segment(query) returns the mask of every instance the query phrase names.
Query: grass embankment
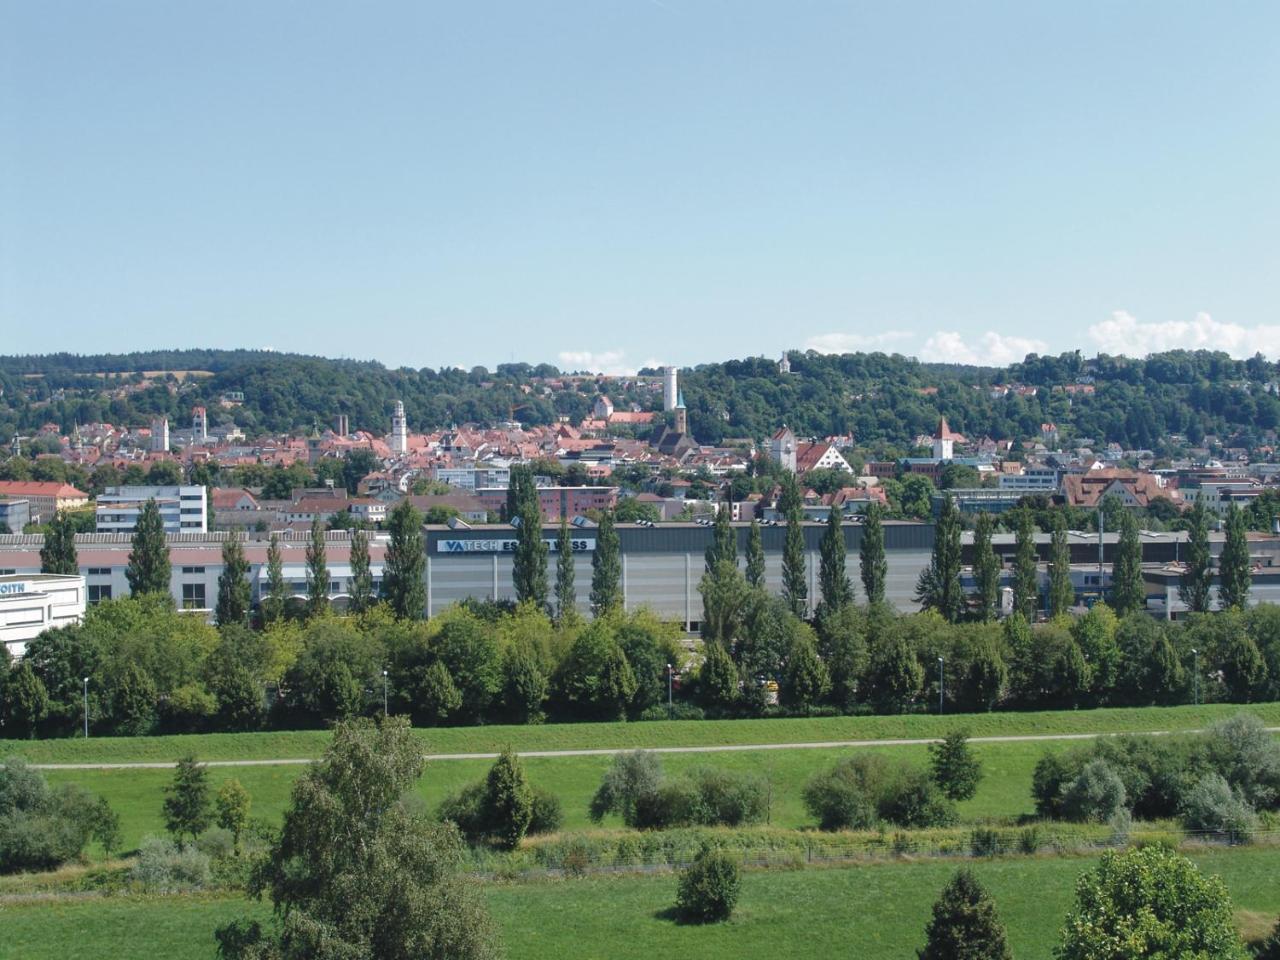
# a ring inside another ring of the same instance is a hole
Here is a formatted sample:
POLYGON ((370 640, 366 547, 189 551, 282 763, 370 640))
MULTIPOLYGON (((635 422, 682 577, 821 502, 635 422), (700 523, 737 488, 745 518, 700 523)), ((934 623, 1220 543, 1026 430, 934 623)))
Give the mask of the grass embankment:
MULTIPOLYGON (((674 899, 674 880, 669 873, 485 885, 485 894, 510 956, 530 960, 647 960, 655 956, 780 960, 854 956, 867 960, 901 960, 920 946, 933 899, 957 866, 954 862, 922 861, 810 870, 747 872, 737 913, 729 923, 705 927, 678 926, 665 917, 674 899)), ((0 904, 4 954, 31 960, 104 960, 145 954, 175 960, 206 958, 212 954, 212 930, 219 924, 246 914, 265 919, 269 911, 263 904, 200 895, 179 897, 115 897, 0 904)), ((1008 928, 1014 954, 1022 960, 1050 960, 1078 876, 1094 864, 1093 858, 1045 858, 974 862, 975 871, 991 891, 1008 928)), ((1269 926, 1280 907, 1280 887, 1274 883, 1280 857, 1274 850, 1207 851, 1193 856, 1205 871, 1224 877, 1243 925, 1256 932, 1269 926)))
MULTIPOLYGON (((430 754, 490 753, 509 748, 519 751, 756 745, 837 741, 936 738, 959 725, 968 728, 972 736, 1003 736, 1112 733, 1184 730, 1203 727, 1245 708, 1273 726, 1280 726, 1280 702, 1245 706, 1222 704, 1194 706, 971 714, 681 721, 427 728, 417 731, 430 754)), ((0 740, 0 757, 16 755, 37 763, 171 762, 190 752, 205 760, 309 759, 320 756, 330 739, 326 731, 284 731, 246 734, 207 734, 149 737, 40 740, 30 741, 0 740)))

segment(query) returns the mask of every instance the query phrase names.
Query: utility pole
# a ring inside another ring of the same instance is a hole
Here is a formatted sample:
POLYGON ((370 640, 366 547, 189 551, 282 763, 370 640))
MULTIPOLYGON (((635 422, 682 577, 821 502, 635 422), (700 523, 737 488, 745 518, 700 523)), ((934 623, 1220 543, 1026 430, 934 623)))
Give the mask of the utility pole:
POLYGON ((672 691, 672 679, 673 665, 670 663, 667 664, 668 680, 668 718, 672 720, 673 714, 672 691))
POLYGON ((388 715, 388 671, 384 667, 382 673, 384 684, 384 719, 386 719, 388 715))
POLYGON ((944 711, 944 658, 940 655, 937 659, 938 664, 939 690, 939 715, 942 715, 944 711))
POLYGON ((88 702, 87 693, 89 677, 83 677, 83 721, 84 737, 87 739, 89 735, 88 714, 88 702))

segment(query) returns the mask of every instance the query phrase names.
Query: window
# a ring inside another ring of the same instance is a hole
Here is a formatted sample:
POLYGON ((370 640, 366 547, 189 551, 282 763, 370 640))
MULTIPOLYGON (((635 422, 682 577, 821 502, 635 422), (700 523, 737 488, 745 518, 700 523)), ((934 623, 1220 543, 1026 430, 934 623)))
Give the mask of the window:
POLYGON ((205 573, 205 566, 185 566, 181 568, 183 574, 201 574, 205 573))
POLYGON ((183 609, 206 609, 206 602, 205 585, 202 583, 182 584, 182 603, 183 609))
POLYGON ((16 568, 0 568, 0 576, 16 575, 16 568))
POLYGON ((102 601, 111 599, 112 595, 112 587, 108 584, 90 584, 87 588, 87 598, 90 605, 96 604, 102 601))
POLYGON ((111 576, 111 568, 94 567, 92 568, 87 568, 87 576, 111 576))

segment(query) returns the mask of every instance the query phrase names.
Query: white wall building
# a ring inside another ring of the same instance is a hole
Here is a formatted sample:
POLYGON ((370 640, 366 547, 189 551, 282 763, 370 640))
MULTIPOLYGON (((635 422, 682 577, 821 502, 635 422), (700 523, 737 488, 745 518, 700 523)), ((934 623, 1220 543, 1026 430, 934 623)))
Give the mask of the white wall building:
POLYGON ((148 500, 154 499, 160 511, 166 534, 207 532, 207 513, 206 488, 202 485, 185 486, 125 486, 109 487, 98 497, 96 511, 96 532, 132 534, 135 530, 140 513, 148 500))
POLYGON ((0 642, 13 658, 24 656, 27 643, 45 630, 79 623, 86 610, 85 577, 32 573, 0 575, 0 642))

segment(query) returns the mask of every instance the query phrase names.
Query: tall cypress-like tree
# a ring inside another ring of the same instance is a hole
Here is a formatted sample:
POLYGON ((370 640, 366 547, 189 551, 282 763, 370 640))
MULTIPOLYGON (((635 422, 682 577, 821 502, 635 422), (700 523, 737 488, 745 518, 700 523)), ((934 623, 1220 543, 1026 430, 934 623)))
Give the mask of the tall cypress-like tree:
POLYGON ((1034 622, 1039 608, 1038 569, 1038 556, 1035 541, 1035 527, 1031 511, 1024 507, 1019 511, 1015 539, 1015 551, 1013 569, 1013 607, 1029 622, 1034 622))
POLYGON ((821 592, 821 609, 828 612, 836 612, 853 601, 853 587, 846 573, 846 544, 842 526, 842 512, 838 506, 832 506, 820 545, 819 577, 821 592))
POLYGON ((513 585, 518 603, 532 603, 541 609, 547 604, 547 567, 548 549, 542 534, 542 515, 535 488, 530 487, 528 493, 520 498, 516 505, 519 522, 512 564, 513 585))
POLYGON ((622 607, 620 544, 612 511, 606 511, 601 518, 597 531, 596 544, 592 559, 592 584, 590 594, 590 603, 594 614, 599 617, 622 607))
POLYGON ((946 620, 953 623, 959 620, 964 608, 964 599, 960 583, 961 545, 961 522, 953 497, 944 494, 938 519, 935 525, 935 540, 930 565, 921 572, 917 585, 916 598, 926 608, 935 610, 946 620))
POLYGON ((736 568, 737 562, 737 544, 736 535, 731 525, 730 518, 731 506, 726 502, 717 509, 712 527, 712 539, 705 551, 705 572, 712 572, 721 561, 731 562, 736 568))
POLYGON ((760 525, 754 518, 749 529, 746 559, 746 580, 751 587, 761 589, 765 586, 766 574, 765 556, 760 525))
POLYGON ((57 511, 44 536, 44 542, 40 552, 42 573, 64 575, 78 575, 78 561, 72 521, 65 511, 57 511))
POLYGON ((325 526, 318 516, 312 523, 310 538, 306 550, 307 617, 314 617, 328 611, 330 579, 327 568, 325 526))
POLYGON ((804 537, 802 523, 802 501, 796 478, 790 474, 785 474, 778 506, 787 521, 782 562, 783 596, 795 615, 803 618, 807 614, 808 592, 804 537))
POLYGON ((1049 574, 1048 606, 1052 617, 1065 616, 1075 603, 1075 590, 1071 580, 1070 569, 1070 549, 1067 530, 1061 514, 1056 514, 1052 535, 1049 574))
POLYGON ((557 542, 557 554, 555 592, 557 620, 562 624, 576 615, 575 563, 572 547, 572 540, 567 517, 562 515, 557 542))
POLYGON ((389 513, 388 524, 390 535, 385 555, 382 594, 396 618, 415 620, 423 618, 426 604, 425 581, 425 555, 422 537, 422 515, 406 497, 389 513))
POLYGON ((141 509, 132 540, 126 575, 132 594, 169 594, 171 571, 168 547, 161 514, 154 499, 150 499, 141 509))
POLYGON ((973 600, 976 613, 981 621, 988 622, 995 616, 999 600, 1001 564, 1000 559, 992 548, 992 539, 994 528, 994 519, 990 513, 984 511, 979 514, 975 522, 973 545, 974 557, 973 568, 976 588, 973 600))
POLYGON ((222 545, 222 569, 218 581, 218 594, 215 610, 215 620, 218 626, 244 623, 248 620, 251 604, 250 568, 238 535, 231 533, 222 545))
POLYGON ((864 522, 860 547, 860 577, 868 605, 877 606, 884 602, 885 586, 887 571, 883 523, 883 508, 877 503, 870 503, 864 515, 864 522))
POLYGON ((350 612, 358 614, 366 611, 371 608, 374 602, 373 579, 371 569, 368 532, 362 527, 358 527, 352 531, 349 546, 349 562, 351 570, 351 582, 349 592, 348 608, 350 612))
POLYGON ((1125 509, 1119 513, 1119 535, 1112 567, 1112 606, 1119 617, 1145 609, 1145 587, 1141 567, 1141 543, 1137 522, 1131 511, 1125 509))
POLYGON ((531 499, 537 502, 536 483, 531 467, 524 464, 512 465, 509 474, 509 479, 506 502, 504 510, 504 518, 509 522, 520 514, 521 507, 531 499))
POLYGON ((268 625, 282 619, 285 613, 289 596, 289 589, 283 574, 283 566, 279 539, 274 533, 270 539, 267 554, 267 592, 260 603, 263 622, 268 625))
POLYGON ((1189 537, 1185 554, 1186 569, 1179 584, 1179 598, 1191 612, 1208 612, 1211 606, 1212 562, 1209 541, 1209 526, 1208 513, 1202 502, 1198 498, 1188 515, 1189 527, 1189 537))
POLYGON ((1228 509, 1225 521, 1225 540, 1220 559, 1219 602, 1221 609, 1236 608, 1244 609, 1247 605, 1251 582, 1251 563, 1247 539, 1245 517, 1233 502, 1228 509))

